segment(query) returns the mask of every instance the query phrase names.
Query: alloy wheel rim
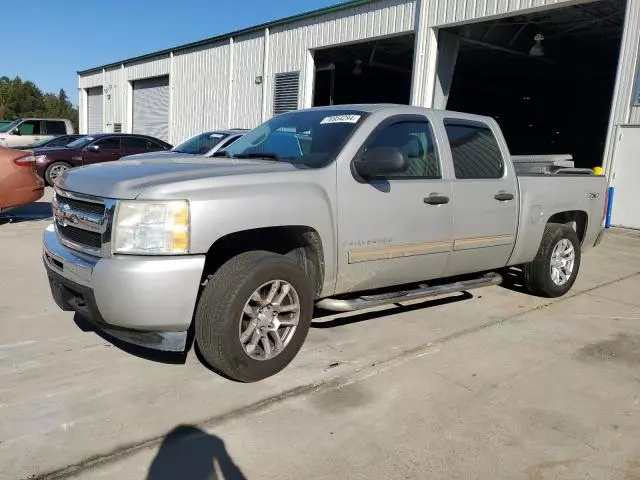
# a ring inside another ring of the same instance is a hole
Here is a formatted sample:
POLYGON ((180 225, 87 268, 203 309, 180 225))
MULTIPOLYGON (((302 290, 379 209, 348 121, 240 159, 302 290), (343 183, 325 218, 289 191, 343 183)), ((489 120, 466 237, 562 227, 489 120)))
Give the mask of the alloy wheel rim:
POLYGON ((68 167, 67 167, 63 165, 57 165, 53 167, 52 167, 50 171, 50 178, 53 180, 57 179, 61 174, 68 170, 68 167))
POLYGON ((574 269, 576 255, 574 245, 566 238, 560 240, 553 249, 550 262, 551 268, 551 280, 558 286, 564 286, 570 279, 574 269))
POLYGON ((240 318, 239 333, 240 342, 246 354, 253 359, 261 361, 270 360, 282 353, 293 338, 300 319, 300 305, 298 293, 291 284, 283 280, 272 280, 260 286, 254 291, 245 304, 240 318))

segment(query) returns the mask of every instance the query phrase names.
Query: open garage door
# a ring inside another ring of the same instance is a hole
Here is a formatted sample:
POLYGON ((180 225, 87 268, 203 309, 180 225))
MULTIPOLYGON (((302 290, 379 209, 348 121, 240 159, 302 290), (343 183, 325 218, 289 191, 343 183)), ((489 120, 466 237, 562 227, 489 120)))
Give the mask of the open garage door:
POLYGON ((450 45, 446 58, 439 59, 439 65, 453 67, 453 81, 447 86, 447 73, 439 68, 440 84, 445 92, 438 107, 493 116, 500 123, 513 154, 572 154, 577 167, 592 167, 602 164, 624 21, 625 0, 601 0, 593 2, 531 14, 460 26, 440 31, 445 45, 450 45))
POLYGON ((90 134, 103 132, 103 87, 101 86, 87 89, 87 133, 90 134))
POLYGON ((169 76, 164 76, 150 79, 140 80, 133 82, 133 133, 149 135, 168 142, 169 124, 169 76))
POLYGON ((392 103, 409 104, 410 97, 414 44, 414 34, 369 41, 314 51, 316 71, 314 86, 313 106, 337 105, 355 103, 392 103))

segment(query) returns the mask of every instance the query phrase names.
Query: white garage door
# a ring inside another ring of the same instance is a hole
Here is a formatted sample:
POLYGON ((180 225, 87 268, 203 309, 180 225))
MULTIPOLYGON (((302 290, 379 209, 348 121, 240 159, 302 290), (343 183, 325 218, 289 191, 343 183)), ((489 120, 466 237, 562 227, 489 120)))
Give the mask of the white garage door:
POLYGON ((103 87, 101 86, 87 89, 87 133, 99 133, 103 131, 103 87))
POLYGON ((615 188, 612 212, 612 221, 613 225, 640 229, 640 190, 637 185, 640 178, 640 127, 622 127, 618 145, 615 152, 615 177, 614 184, 615 188))
POLYGON ((169 106, 169 76, 135 81, 133 85, 133 133, 149 135, 168 142, 169 106))

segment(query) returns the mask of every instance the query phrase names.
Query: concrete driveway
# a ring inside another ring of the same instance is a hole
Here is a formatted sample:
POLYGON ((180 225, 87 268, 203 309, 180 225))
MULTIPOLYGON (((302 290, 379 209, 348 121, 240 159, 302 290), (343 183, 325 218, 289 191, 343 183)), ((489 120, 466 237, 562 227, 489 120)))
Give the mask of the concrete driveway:
POLYGON ((45 199, 11 223, 0 221, 0 478, 237 479, 367 478, 383 479, 640 479, 640 233, 612 231, 600 247, 584 257, 580 278, 569 296, 551 302, 499 286, 412 305, 344 315, 317 317, 299 357, 279 375, 257 384, 244 385, 227 381, 204 368, 191 351, 186 359, 131 350, 127 353, 95 333, 84 331, 71 313, 59 311, 51 299, 40 257, 40 236, 48 221, 30 218, 30 212, 47 216, 45 199))

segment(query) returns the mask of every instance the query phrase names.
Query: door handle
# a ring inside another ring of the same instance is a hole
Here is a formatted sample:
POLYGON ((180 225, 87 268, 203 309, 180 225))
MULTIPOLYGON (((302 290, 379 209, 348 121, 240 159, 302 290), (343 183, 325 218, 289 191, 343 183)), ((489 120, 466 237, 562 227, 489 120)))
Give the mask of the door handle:
POLYGON ((501 201, 507 201, 512 200, 514 199, 514 195, 510 193, 504 192, 498 192, 494 197, 496 200, 501 201))
POLYGON ((449 197, 436 194, 431 194, 431 195, 427 197, 423 200, 425 204, 434 205, 440 205, 449 203, 449 197))

